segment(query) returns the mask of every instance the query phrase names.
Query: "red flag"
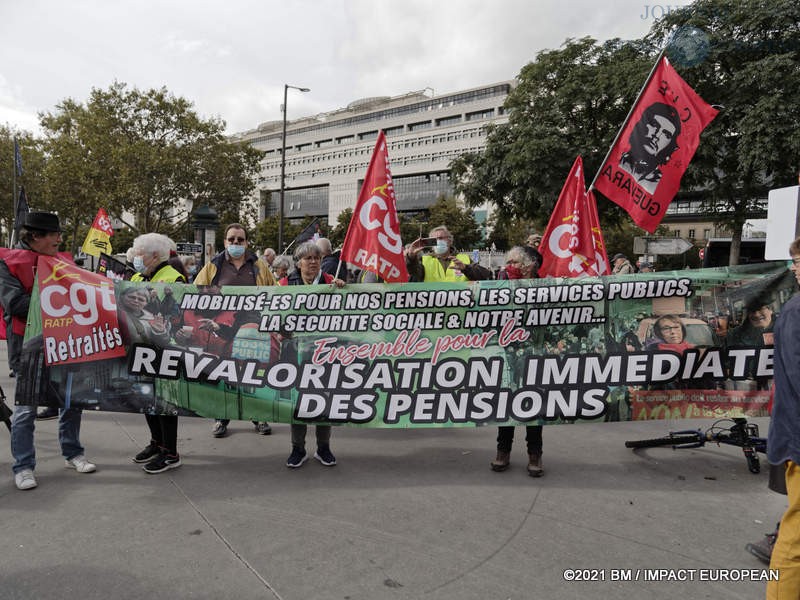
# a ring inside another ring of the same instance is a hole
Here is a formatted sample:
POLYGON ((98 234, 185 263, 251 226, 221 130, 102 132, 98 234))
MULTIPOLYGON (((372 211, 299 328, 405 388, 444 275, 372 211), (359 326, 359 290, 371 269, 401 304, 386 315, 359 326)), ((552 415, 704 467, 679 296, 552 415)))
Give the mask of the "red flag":
POLYGON ((387 282, 408 282, 408 277, 400 234, 395 195, 390 168, 385 136, 382 130, 378 136, 377 140, 345 239, 341 254, 342 260, 364 270, 371 271, 387 282))
POLYGON ((609 267, 599 223, 594 195, 586 192, 583 170, 582 158, 578 155, 560 194, 552 215, 543 235, 539 249, 543 259, 539 274, 543 277, 574 277, 603 275, 609 273, 609 267))
POLYGON ((604 162, 594 184, 596 189, 626 210, 637 225, 652 233, 664 217, 668 206, 678 191, 681 179, 697 148, 701 132, 714 119, 718 111, 706 103, 673 69, 666 58, 662 58, 653 73, 652 77, 640 95, 617 141, 604 162))

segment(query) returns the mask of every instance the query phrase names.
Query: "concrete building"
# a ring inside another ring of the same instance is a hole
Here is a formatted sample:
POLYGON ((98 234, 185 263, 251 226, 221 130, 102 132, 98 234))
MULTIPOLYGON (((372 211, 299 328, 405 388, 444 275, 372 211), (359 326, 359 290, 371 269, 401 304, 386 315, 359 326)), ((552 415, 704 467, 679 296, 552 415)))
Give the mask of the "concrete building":
MULTIPOLYGON (((507 122, 503 104, 514 83, 509 81, 438 96, 425 94, 426 90, 390 97, 378 97, 356 100, 344 108, 313 116, 291 120, 287 125, 284 214, 287 219, 301 218, 307 215, 326 218, 333 225, 342 210, 354 207, 379 131, 383 130, 386 135, 399 212, 414 212, 428 207, 442 194, 452 194, 449 172, 449 163, 463 153, 481 150, 485 146, 487 124, 507 122)), ((260 124, 258 128, 237 134, 235 138, 266 152, 256 197, 260 208, 260 218, 279 213, 282 136, 282 120, 260 124)), ((479 223, 485 222, 488 210, 487 206, 474 212, 479 223)))

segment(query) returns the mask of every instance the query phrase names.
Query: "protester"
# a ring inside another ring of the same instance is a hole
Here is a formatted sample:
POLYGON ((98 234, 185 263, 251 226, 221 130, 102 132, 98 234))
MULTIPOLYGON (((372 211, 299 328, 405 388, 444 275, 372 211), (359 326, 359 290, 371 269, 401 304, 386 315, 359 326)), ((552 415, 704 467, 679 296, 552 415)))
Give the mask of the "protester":
MULTIPOLYGON (((255 253, 249 250, 246 228, 241 224, 233 223, 227 226, 224 233, 224 250, 207 263, 194 279, 194 284, 220 286, 230 285, 243 286, 269 286, 277 284, 267 264, 258 258, 255 253)), ((230 419, 217 419, 212 429, 212 435, 217 438, 225 437, 230 419)), ((263 435, 271 435, 272 429, 268 422, 261 422, 253 421, 256 431, 263 435)), ((210 326, 214 326, 213 321, 210 326)))
POLYGON ((344 280, 347 279, 348 268, 347 264, 341 261, 341 250, 333 251, 330 241, 326 238, 319 238, 316 242, 322 254, 322 259, 320 268, 322 272, 338 277, 344 280))
MULTIPOLYGON (((340 287, 344 286, 345 282, 321 271, 322 252, 316 242, 310 241, 299 244, 294 253, 294 260, 297 268, 289 275, 279 281, 279 285, 285 286, 298 285, 332 284, 340 287)), ((305 441, 307 430, 307 425, 302 423, 298 424, 292 423, 291 428, 291 436, 292 450, 285 466, 291 468, 300 468, 307 460, 307 453, 305 449, 305 441)), ((315 432, 317 447, 313 457, 325 466, 333 466, 337 464, 336 459, 330 449, 331 425, 316 425, 315 432)))
POLYGON ((642 273, 646 273, 653 272, 654 270, 653 266, 648 262, 644 261, 639 264, 639 272, 642 273))
MULTIPOLYGON (((779 531, 771 554, 770 568, 779 570, 779 579, 767 582, 767 600, 800 598, 800 411, 797 406, 800 401, 800 295, 796 295, 783 306, 774 328, 774 399, 767 443, 767 458, 772 465, 785 466, 785 481, 788 494, 788 507, 781 520, 779 531)), ((791 242, 789 249, 792 261, 790 269, 800 284, 800 237, 791 242)))
MULTIPOLYGON (((506 255, 506 263, 505 272, 510 280, 531 278, 536 276, 534 259, 520 246, 514 246, 506 255)), ((526 438, 528 457, 527 473, 533 477, 539 477, 543 476, 542 455, 542 425, 526 425, 526 438)), ((498 430, 496 458, 490 463, 493 471, 501 472, 507 470, 510 465, 510 457, 514 435, 515 426, 500 426, 498 430)), ((521 378, 521 370, 518 365, 516 370, 521 378)), ((520 357, 515 357, 518 361, 520 357)))
POLYGON ((288 256, 280 255, 275 258, 272 264, 272 271, 276 280, 280 280, 288 275, 292 268, 292 261, 288 256))
POLYGON ((271 248, 266 248, 263 253, 262 260, 268 267, 272 268, 274 261, 276 257, 276 251, 271 248))
POLYGON ((197 260, 194 255, 182 255, 181 258, 188 282, 193 282, 193 280, 198 271, 197 260))
POLYGON ((543 258, 539 250, 542 238, 542 235, 537 233, 533 233, 527 237, 527 243, 525 247, 527 253, 532 256, 535 262, 533 272, 538 273, 539 268, 543 265, 543 258))
POLYGON ((613 267, 612 271, 612 275, 618 275, 631 274, 635 272, 634 268, 627 257, 621 253, 617 253, 612 259, 612 263, 613 267))
MULTIPOLYGON (((58 248, 62 241, 60 223, 57 215, 44 212, 29 212, 25 216, 19 232, 19 241, 13 250, 4 249, 0 255, 0 298, 5 314, 11 318, 11 326, 8 330, 8 354, 12 369, 18 374, 16 393, 21 396, 21 388, 26 378, 43 379, 43 363, 39 362, 35 373, 22 372, 21 357, 29 307, 37 263, 40 256, 56 256, 63 261, 74 264, 70 254, 58 252, 58 248)), ((36 465, 34 439, 36 405, 19 405, 14 408, 11 430, 11 451, 15 461, 12 467, 16 487, 21 490, 28 490, 38 486, 34 471, 36 465)), ((96 466, 87 460, 79 438, 82 409, 70 407, 59 411, 59 423, 58 436, 66 467, 81 473, 90 473, 96 471, 96 466)), ((42 386, 43 395, 35 401, 46 401, 47 386, 42 386)))
MULTIPOLYGON (((150 431, 151 439, 148 445, 132 459, 137 463, 145 463, 143 467, 146 473, 155 474, 182 466, 177 447, 178 416, 174 415, 145 414, 146 420, 150 431)), ((174 242, 166 236, 158 233, 146 233, 135 238, 133 245, 134 252, 133 261, 134 267, 143 280, 153 282, 162 282, 166 283, 185 282, 185 278, 169 262, 171 252, 174 247, 174 242)))
POLYGON ((415 240, 406 250, 406 260, 408 271, 412 281, 437 282, 449 281, 450 282, 489 279, 481 266, 471 262, 469 256, 463 253, 457 253, 453 245, 453 237, 445 225, 432 229, 429 233, 429 237, 437 240, 436 245, 432 250, 432 254, 423 254, 424 247, 422 238, 415 240))

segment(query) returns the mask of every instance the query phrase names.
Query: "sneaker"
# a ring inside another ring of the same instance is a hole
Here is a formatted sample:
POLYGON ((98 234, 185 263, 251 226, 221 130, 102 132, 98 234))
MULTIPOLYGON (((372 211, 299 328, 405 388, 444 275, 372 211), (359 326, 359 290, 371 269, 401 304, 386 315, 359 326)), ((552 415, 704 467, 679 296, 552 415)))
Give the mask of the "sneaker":
POLYGON ((160 454, 144 466, 143 468, 147 473, 154 474, 163 472, 172 469, 177 468, 181 466, 181 460, 179 455, 171 455, 164 453, 160 453, 160 454))
POLYGON ((262 435, 271 435, 272 431, 271 427, 268 422, 259 422, 255 424, 255 428, 257 432, 262 435))
POLYGON ((37 410, 36 420, 49 420, 53 419, 58 418, 59 414, 58 408, 50 407, 42 407, 37 410))
POLYGON ((335 457, 330 450, 329 446, 323 446, 318 448, 313 457, 318 460, 322 465, 327 466, 333 466, 337 464, 335 457))
POLYGON ((75 469, 78 473, 91 473, 96 471, 96 465, 88 461, 84 455, 79 455, 65 461, 65 468, 75 469))
POLYGON ((748 543, 746 546, 746 550, 768 565, 770 564, 771 556, 772 552, 778 533, 777 531, 769 534, 765 534, 764 538, 754 543, 748 543))
POLYGON ((153 458, 160 454, 160 450, 158 446, 155 442, 151 441, 145 448, 134 457, 133 457, 132 461, 136 463, 146 463, 150 462, 153 458))
POLYGON ((289 458, 287 460, 286 466, 290 468, 298 468, 302 466, 308 459, 307 454, 305 450, 297 447, 293 447, 292 451, 289 458))
POLYGON ((18 490, 26 490, 35 488, 38 484, 31 469, 24 469, 14 475, 15 484, 18 490))
POLYGON ((216 438, 221 438, 225 436, 227 432, 227 423, 221 420, 217 420, 214 425, 212 431, 212 435, 216 438))

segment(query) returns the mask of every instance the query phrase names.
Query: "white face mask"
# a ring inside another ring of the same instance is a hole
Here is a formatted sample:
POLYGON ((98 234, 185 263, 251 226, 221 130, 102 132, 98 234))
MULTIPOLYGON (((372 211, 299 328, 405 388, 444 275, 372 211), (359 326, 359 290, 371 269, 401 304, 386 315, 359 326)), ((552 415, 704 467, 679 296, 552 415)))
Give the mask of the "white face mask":
POLYGON ((442 239, 438 239, 435 248, 434 252, 439 255, 445 255, 449 250, 449 244, 447 240, 442 239))
POLYGON ((144 273, 146 267, 145 266, 143 258, 140 256, 133 256, 133 266, 135 270, 139 273, 144 273))

